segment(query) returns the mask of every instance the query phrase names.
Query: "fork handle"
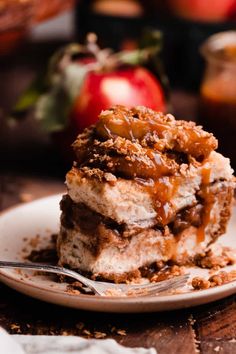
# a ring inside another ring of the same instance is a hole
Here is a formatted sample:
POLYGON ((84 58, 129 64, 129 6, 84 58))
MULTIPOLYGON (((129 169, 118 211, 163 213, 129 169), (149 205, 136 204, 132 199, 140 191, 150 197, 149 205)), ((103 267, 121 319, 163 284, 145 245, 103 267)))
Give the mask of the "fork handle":
POLYGON ((94 287, 92 282, 91 281, 80 274, 66 268, 62 267, 44 264, 36 263, 25 263, 21 262, 5 261, 0 261, 0 268, 22 269, 32 270, 36 270, 45 272, 50 273, 59 274, 63 275, 68 276, 79 281, 84 285, 97 294, 98 294, 97 290, 94 287))
MULTIPOLYGON (((52 273, 65 275, 64 274, 66 270, 66 269, 61 267, 50 265, 38 263, 25 263, 21 262, 5 261, 0 261, 0 268, 22 269, 35 270, 37 270, 52 273)), ((69 274, 67 275, 72 277, 72 275, 69 274)))

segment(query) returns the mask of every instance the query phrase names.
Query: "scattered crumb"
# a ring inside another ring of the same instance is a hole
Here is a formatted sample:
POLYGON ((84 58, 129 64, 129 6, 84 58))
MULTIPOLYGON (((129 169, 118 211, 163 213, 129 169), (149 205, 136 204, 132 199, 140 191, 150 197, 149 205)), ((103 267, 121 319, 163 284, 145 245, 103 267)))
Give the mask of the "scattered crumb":
POLYGON ((66 292, 70 294, 76 295, 80 295, 81 293, 82 292, 77 289, 74 289, 69 286, 71 285, 68 285, 66 289, 66 292))
POLYGON ((170 279, 176 276, 178 276, 184 274, 185 268, 181 266, 176 265, 168 266, 163 266, 163 264, 159 262, 158 262, 152 267, 144 267, 141 271, 142 276, 149 279, 150 282, 159 282, 165 280, 170 279))
POLYGON ((201 277, 194 277, 192 280, 192 287, 196 290, 202 290, 221 285, 228 283, 236 279, 236 270, 233 270, 228 272, 222 271, 209 277, 208 279, 205 279, 201 277))
POLYGON ((122 336, 126 336, 127 334, 125 330, 119 329, 115 332, 119 335, 122 336))
POLYGON ((233 337, 232 339, 228 341, 231 343, 235 343, 236 341, 235 337, 234 339, 233 337))
POLYGON ((161 270, 152 277, 151 277, 150 281, 153 282, 157 282, 173 278, 180 275, 184 274, 184 268, 177 265, 174 265, 165 269, 164 267, 163 271, 161 270))
POLYGON ((126 330, 124 329, 118 329, 114 326, 113 326, 110 331, 112 334, 117 334, 121 336, 126 336, 127 334, 126 330))
MULTIPOLYGON (((48 247, 37 250, 35 249, 38 245, 41 239, 40 235, 36 235, 36 237, 30 239, 29 242, 29 246, 34 249, 29 252, 24 258, 32 262, 46 263, 56 265, 58 262, 58 258, 56 250, 56 239, 57 235, 53 234, 52 233, 50 243, 48 247)), ((26 247, 22 250, 25 254, 27 250, 26 247)))
POLYGON ((194 277, 192 280, 192 286, 195 290, 199 290, 206 289, 210 288, 210 282, 208 280, 201 277, 194 277))
POLYGON ((24 274, 22 269, 15 269, 15 273, 16 273, 21 276, 25 275, 24 274))
POLYGON ((94 333, 94 337, 97 339, 105 338, 107 335, 107 334, 103 332, 95 331, 94 333))
POLYGON ((40 235, 36 235, 36 236, 30 239, 29 244, 32 248, 36 248, 39 244, 40 240, 40 235))
POLYGON ((216 352, 219 352, 220 348, 220 346, 218 346, 214 348, 215 353, 216 352))
POLYGON ((188 319, 188 320, 190 324, 190 325, 194 325, 196 322, 196 318, 195 320, 191 314, 189 318, 188 319))
POLYGON ((89 330, 85 329, 81 332, 85 335, 88 336, 92 336, 92 334, 89 330))
POLYGON ((175 295, 180 294, 186 293, 186 290, 185 290, 181 288, 177 289, 171 289, 169 292, 174 295, 175 293, 175 295))
POLYGON ((117 289, 111 288, 109 289, 107 289, 104 294, 104 295, 109 296, 126 296, 126 294, 122 292, 122 290, 118 288, 117 289))
POLYGON ((12 330, 19 329, 20 329, 20 326, 16 324, 11 324, 10 327, 12 330))
MULTIPOLYGON (((135 296, 139 295, 138 296, 142 295, 146 295, 148 293, 148 289, 147 288, 144 288, 140 289, 137 293, 137 290, 135 290, 131 289, 127 291, 126 296, 135 296)), ((158 294, 158 291, 157 292, 158 294)))
POLYGON ((66 331, 63 331, 61 334, 61 335, 66 336, 70 335, 71 334, 66 331))
POLYGON ((21 332, 21 330, 20 325, 15 324, 11 324, 10 327, 11 330, 15 332, 14 333, 20 334, 21 332))
POLYGON ((223 247, 219 245, 214 245, 214 247, 213 247, 205 253, 196 257, 195 260, 196 265, 197 265, 202 268, 206 268, 210 269, 217 270, 226 266, 234 264, 236 259, 235 258, 235 252, 231 249, 228 247, 223 247))

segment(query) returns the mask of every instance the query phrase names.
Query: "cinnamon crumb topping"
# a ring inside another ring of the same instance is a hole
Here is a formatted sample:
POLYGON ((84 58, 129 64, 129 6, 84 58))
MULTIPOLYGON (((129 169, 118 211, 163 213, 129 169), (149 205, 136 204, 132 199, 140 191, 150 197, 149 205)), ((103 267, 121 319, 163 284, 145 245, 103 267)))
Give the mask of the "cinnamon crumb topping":
MULTIPOLYGON (((90 168, 85 166, 80 168, 80 172, 84 175, 84 178, 95 178, 99 180, 101 182, 106 181, 112 184, 113 183, 115 183, 117 179, 116 176, 111 173, 102 171, 98 168, 90 168)), ((69 179, 73 179, 77 172, 77 169, 74 167, 68 172, 67 177, 69 179)))
POLYGON ((164 115, 163 113, 157 112, 145 107, 140 106, 129 109, 122 106, 115 106, 110 111, 110 115, 107 110, 105 116, 103 112, 101 112, 100 119, 96 126, 96 131, 98 135, 104 139, 111 138, 115 136, 120 136, 132 141, 135 140, 146 140, 146 135, 155 133, 159 139, 156 144, 155 148, 158 150, 163 151, 163 149, 175 149, 189 154, 195 157, 199 157, 202 155, 205 159, 211 151, 217 148, 217 141, 212 134, 204 131, 201 126, 196 126, 195 122, 189 122, 181 120, 177 121, 171 114, 164 115))
MULTIPOLYGON (((79 135, 73 145, 77 158, 78 167, 81 168, 86 166, 93 170, 97 169, 127 178, 153 178, 154 180, 162 176, 175 175, 179 173, 180 169, 183 171, 182 165, 188 165, 189 161, 202 161, 209 156, 210 152, 217 148, 217 141, 212 134, 206 132, 199 126, 192 122, 182 121, 178 121, 170 114, 166 115, 141 106, 130 109, 120 106, 115 106, 109 110, 103 111, 100 115, 99 120, 95 126, 92 126, 79 135)), ((99 172, 91 173, 91 176, 100 178, 99 172)))

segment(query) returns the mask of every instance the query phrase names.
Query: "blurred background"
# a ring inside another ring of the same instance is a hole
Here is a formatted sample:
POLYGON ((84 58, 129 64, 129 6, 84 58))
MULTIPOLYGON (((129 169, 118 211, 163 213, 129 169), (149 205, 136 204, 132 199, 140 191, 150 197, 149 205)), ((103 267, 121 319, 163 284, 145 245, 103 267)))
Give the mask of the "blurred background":
POLYGON ((93 123, 98 110, 114 103, 124 103, 131 106, 135 104, 145 104, 155 109, 173 113, 179 119, 194 120, 216 134, 220 141, 220 150, 230 157, 236 168, 236 148, 235 144, 236 124, 236 34, 236 0, 56 0, 0 0, 0 141, 2 174, 12 175, 16 174, 58 177, 62 179, 72 158, 68 151, 72 138, 86 126, 93 123), (40 78, 47 78, 48 59, 60 48, 71 43, 87 43, 85 47, 61 53, 54 63, 53 74, 60 74, 60 81, 68 84, 55 93, 55 77, 41 88, 40 78), (35 107, 46 91, 49 104, 53 94, 53 110, 46 111, 45 105, 38 114, 44 126, 35 117, 35 107), (76 62, 78 71, 67 80, 70 68, 74 68, 76 62), (54 114, 61 118, 60 125, 50 118, 54 114), (111 48, 114 52, 103 51, 99 48, 111 48), (64 105, 69 96, 70 107, 64 105), (77 91, 69 92, 72 86, 77 91))

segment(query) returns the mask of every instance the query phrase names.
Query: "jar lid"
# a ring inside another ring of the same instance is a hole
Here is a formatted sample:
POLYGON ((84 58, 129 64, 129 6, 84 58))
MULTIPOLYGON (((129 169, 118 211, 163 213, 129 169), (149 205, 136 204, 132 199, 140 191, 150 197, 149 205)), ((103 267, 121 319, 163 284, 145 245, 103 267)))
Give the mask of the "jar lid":
POLYGON ((205 59, 218 61, 218 62, 236 65, 236 31, 224 31, 226 32, 221 32, 213 35, 208 38, 203 44, 200 48, 201 53, 205 59))

